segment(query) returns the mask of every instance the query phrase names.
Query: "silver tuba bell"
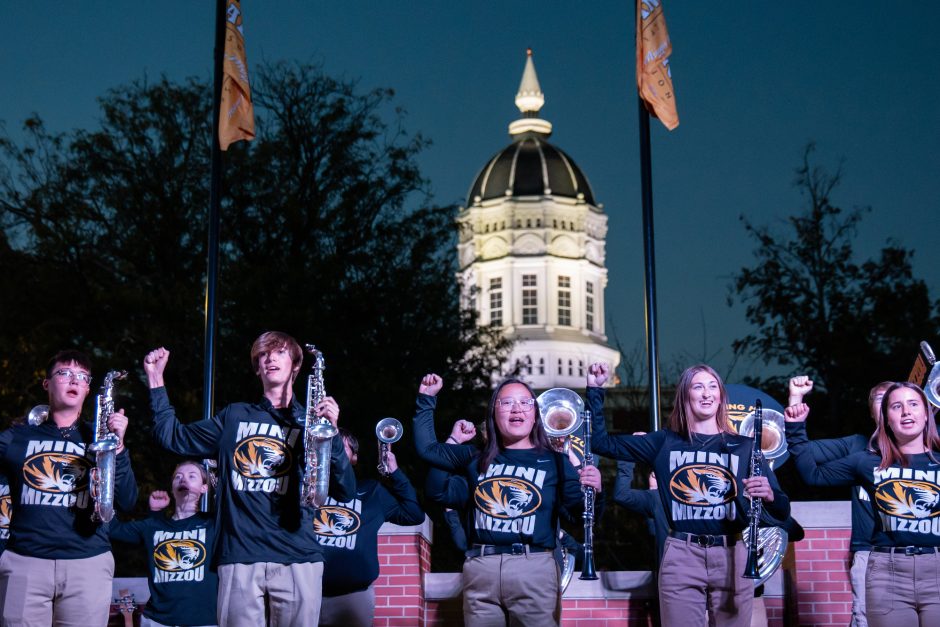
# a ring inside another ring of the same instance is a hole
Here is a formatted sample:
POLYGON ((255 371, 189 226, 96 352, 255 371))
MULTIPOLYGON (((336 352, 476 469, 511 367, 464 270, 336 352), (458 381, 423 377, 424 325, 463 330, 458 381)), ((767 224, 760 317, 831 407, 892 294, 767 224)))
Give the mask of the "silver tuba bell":
POLYGON ((584 402, 578 394, 568 388, 553 388, 539 395, 536 400, 540 411, 542 425, 556 451, 567 454, 571 444, 571 435, 580 429, 584 420, 584 402))
MULTIPOLYGON (((788 535, 784 529, 774 526, 758 527, 757 536, 757 576, 754 580, 755 587, 760 586, 770 579, 783 562, 788 542, 788 535)), ((787 456, 787 443, 785 437, 785 418, 780 412, 764 408, 762 412, 762 427, 760 448, 767 463, 771 468, 784 462, 787 456)), ((745 416, 738 429, 739 434, 753 438, 756 411, 745 416)), ((749 534, 744 534, 743 539, 746 548, 750 551, 749 534)))
POLYGON ((380 462, 377 467, 379 472, 382 476, 388 476, 390 473, 388 462, 388 455, 392 443, 397 442, 402 437, 403 429, 401 422, 395 418, 387 417, 379 421, 376 426, 375 431, 377 437, 379 441, 380 453, 380 462))
POLYGON ((36 426, 43 423, 48 419, 49 409, 49 405, 37 405, 30 410, 27 417, 27 422, 29 425, 36 426))

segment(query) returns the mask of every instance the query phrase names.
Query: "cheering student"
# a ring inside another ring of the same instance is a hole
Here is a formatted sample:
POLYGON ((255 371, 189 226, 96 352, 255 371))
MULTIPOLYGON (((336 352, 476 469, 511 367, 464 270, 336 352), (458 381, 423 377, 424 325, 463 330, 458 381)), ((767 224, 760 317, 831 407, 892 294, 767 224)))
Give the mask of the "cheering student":
MULTIPOLYGON (((18 424, 0 434, 0 470, 9 478, 9 493, 12 497, 12 517, 8 544, 0 559, 0 605, 3 625, 106 625, 109 616, 114 563, 106 525, 91 519, 95 509, 88 482, 96 457, 85 449, 95 438, 93 423, 79 420, 92 381, 90 357, 80 351, 66 350, 58 353, 48 362, 43 387, 48 393, 48 417, 38 425, 18 424)), ((131 511, 137 498, 137 487, 123 439, 129 421, 121 409, 109 417, 108 427, 119 439, 115 460, 114 506, 119 511, 131 511)))
MULTIPOLYGON (((852 589, 852 627, 867 627, 865 600, 865 575, 872 546, 872 536, 875 525, 875 515, 867 493, 862 485, 853 485, 851 493, 851 508, 852 528, 850 548, 853 555, 850 571, 850 578, 852 589)), ((871 436, 856 434, 840 438, 810 441, 807 449, 817 463, 823 463, 846 457, 854 453, 872 449, 871 436)), ((813 389, 813 381, 808 377, 804 375, 790 378, 788 407, 800 406, 805 396, 813 389)), ((870 415, 876 426, 881 423, 881 406, 885 391, 891 386, 893 382, 881 382, 870 390, 868 401, 870 415)), ((801 421, 787 416, 785 434, 788 442, 792 441, 797 429, 805 429, 801 421)), ((805 465, 797 465, 797 471, 805 469, 805 465)))
POLYGON ((765 461, 760 477, 748 477, 754 439, 735 434, 728 417, 726 392, 720 377, 710 366, 698 365, 687 369, 680 378, 667 428, 647 435, 608 435, 603 414, 604 384, 609 376, 607 364, 591 364, 588 373, 587 401, 593 415, 593 452, 619 460, 647 463, 652 466, 658 480, 658 492, 672 531, 666 540, 659 573, 660 615, 664 625, 705 626, 707 609, 712 624, 746 627, 750 625, 754 593, 753 581, 743 577, 747 555, 739 534, 747 527, 750 505, 747 496, 763 499, 764 508, 771 517, 783 521, 789 517, 789 499, 780 489, 770 468, 765 461))
MULTIPOLYGON (((378 531, 385 522, 406 526, 421 524, 426 517, 418 502, 416 491, 398 465, 394 453, 388 451, 388 486, 371 479, 357 481, 356 497, 343 503, 331 498, 316 511, 314 523, 317 536, 325 555, 323 594, 319 627, 367 627, 373 624, 375 605, 375 593, 373 585, 379 574, 377 539, 378 531)), ((359 443, 350 431, 340 428, 339 433, 352 466, 357 466, 359 443)))
POLYGON ((805 419, 810 410, 804 403, 787 407, 787 417, 798 422, 789 446, 801 475, 812 485, 863 485, 875 509, 875 525, 866 575, 866 615, 868 624, 874 627, 909 625, 931 626, 940 625, 940 596, 937 591, 940 577, 940 488, 937 473, 940 468, 940 439, 924 393, 916 384, 904 382, 891 385, 884 394, 881 411, 882 419, 874 437, 875 452, 863 451, 820 465, 814 457, 805 430, 805 419))
MULTIPOLYGON (((303 353, 297 341, 282 332, 266 332, 257 338, 250 349, 251 365, 262 385, 263 395, 257 403, 232 403, 212 417, 188 424, 180 423, 166 393, 163 376, 170 354, 163 347, 150 352, 143 361, 151 392, 151 407, 154 417, 154 437, 160 445, 174 453, 198 458, 217 457, 219 472, 217 525, 219 529, 217 556, 219 584, 217 622, 228 627, 254 627, 261 625, 304 627, 316 623, 320 612, 323 556, 313 528, 313 508, 301 507, 300 486, 304 465, 303 430, 305 407, 294 397, 292 386, 302 364, 303 353)), ((334 437, 331 442, 329 495, 346 502, 355 496, 355 479, 340 438, 334 437)), ((326 396, 315 408, 317 416, 326 416, 335 426, 340 410, 335 400, 326 396)))
POLYGON ((163 512, 171 503, 170 495, 163 491, 153 491, 149 497, 150 517, 137 521, 112 520, 109 531, 112 540, 146 547, 148 559, 148 583, 150 598, 143 610, 140 627, 186 626, 210 626, 216 624, 216 602, 218 583, 216 574, 211 568, 215 538, 215 521, 213 516, 199 512, 200 497, 208 491, 208 475, 203 465, 196 461, 184 461, 175 467, 171 486, 173 510, 169 517, 163 512))
POLYGON ((559 517, 566 508, 570 513, 583 506, 582 484, 601 490, 600 473, 596 467, 588 466, 577 473, 566 456, 553 451, 540 420, 535 397, 530 387, 519 379, 504 380, 493 393, 486 419, 487 440, 482 451, 475 446, 440 443, 436 441, 433 413, 443 382, 437 374, 428 374, 421 380, 414 423, 416 450, 422 459, 443 469, 463 474, 472 494, 472 523, 467 530, 469 544, 462 572, 464 621, 468 627, 500 625, 558 625, 560 617, 559 572, 553 556, 559 517))

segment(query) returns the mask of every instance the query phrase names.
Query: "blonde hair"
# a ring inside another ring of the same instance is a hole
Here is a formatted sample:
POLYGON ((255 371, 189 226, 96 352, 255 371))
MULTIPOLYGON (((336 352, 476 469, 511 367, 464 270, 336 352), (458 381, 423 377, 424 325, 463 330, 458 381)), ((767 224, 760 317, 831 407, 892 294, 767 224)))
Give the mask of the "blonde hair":
POLYGON ((706 364, 698 364, 687 369, 683 372, 677 385, 674 405, 667 424, 669 429, 684 437, 691 438, 690 422, 691 418, 687 409, 690 405, 690 392, 693 377, 698 373, 705 372, 715 377, 719 388, 719 405, 716 420, 719 431, 725 433, 735 433, 730 420, 727 407, 727 394, 721 378, 715 370, 706 364))

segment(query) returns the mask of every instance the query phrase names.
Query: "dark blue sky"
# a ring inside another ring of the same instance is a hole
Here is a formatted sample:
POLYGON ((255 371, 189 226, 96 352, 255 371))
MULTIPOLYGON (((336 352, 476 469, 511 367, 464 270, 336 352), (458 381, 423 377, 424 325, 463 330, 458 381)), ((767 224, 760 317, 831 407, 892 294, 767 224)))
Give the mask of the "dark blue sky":
MULTIPOLYGON (((729 309, 725 302, 732 273, 751 261, 753 248, 737 218, 744 213, 757 223, 778 223, 802 204, 791 182, 807 141, 816 140, 818 163, 835 167, 844 156, 844 179, 834 198, 843 207, 870 205, 873 210, 862 223, 856 252, 872 257, 889 238, 916 249, 915 270, 940 297, 940 263, 928 256, 940 233, 940 83, 939 2, 762 2, 724 3, 666 0, 665 11, 674 49, 671 63, 682 125, 670 134, 654 121, 652 138, 661 358, 685 362, 717 353, 714 363, 724 370, 731 358, 730 342, 747 331, 741 305, 729 309)), ((435 143, 421 160, 439 202, 461 202, 479 168, 509 141, 506 126, 519 115, 513 104, 527 47, 532 47, 546 103, 541 116, 555 124, 552 140, 581 165, 609 216, 607 321, 628 347, 643 341, 643 284, 636 96, 634 85, 633 19, 629 2, 524 2, 400 3, 243 0, 249 64, 285 59, 321 62, 329 72, 359 79, 362 88, 393 87, 407 114, 407 129, 427 134, 435 143)), ((212 1, 112 2, 36 2, 3 2, 0 17, 0 117, 15 138, 22 119, 36 111, 54 131, 95 126, 97 98, 109 88, 145 76, 211 76, 212 1)), ((761 364, 741 363, 728 379, 766 371, 761 364)))

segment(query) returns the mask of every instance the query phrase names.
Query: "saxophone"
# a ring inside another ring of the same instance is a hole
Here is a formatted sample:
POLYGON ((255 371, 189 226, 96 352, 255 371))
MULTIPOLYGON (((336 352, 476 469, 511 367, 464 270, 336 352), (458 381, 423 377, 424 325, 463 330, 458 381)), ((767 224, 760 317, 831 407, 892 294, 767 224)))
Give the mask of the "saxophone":
POLYGON ((314 365, 308 378, 306 410, 303 424, 304 428, 304 466, 301 489, 301 504, 305 506, 319 507, 323 505, 328 495, 332 442, 332 438, 337 435, 338 431, 327 418, 315 416, 315 408, 326 396, 323 378, 325 366, 323 355, 314 345, 306 344, 306 351, 314 356, 314 365))
POLYGON ((114 512, 113 508, 114 494, 116 450, 120 444, 118 437, 108 429, 108 421, 114 412, 113 386, 115 381, 123 379, 127 376, 127 371, 109 371, 106 375, 99 394, 96 398, 96 411, 94 425, 94 441, 87 446, 87 450, 95 454, 95 467, 91 469, 89 487, 94 503, 94 511, 91 517, 93 521, 108 522, 112 519, 114 512))

